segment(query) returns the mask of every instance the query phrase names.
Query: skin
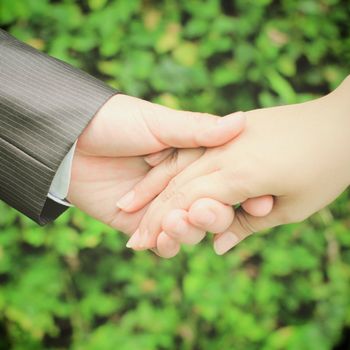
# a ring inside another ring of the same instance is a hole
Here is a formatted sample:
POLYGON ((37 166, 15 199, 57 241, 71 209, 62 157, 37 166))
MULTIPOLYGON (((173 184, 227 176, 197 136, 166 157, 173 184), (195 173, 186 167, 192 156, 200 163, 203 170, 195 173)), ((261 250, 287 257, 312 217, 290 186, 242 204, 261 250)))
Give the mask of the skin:
POLYGON ((350 139, 349 135, 350 121, 350 78, 348 77, 334 92, 322 98, 301 104, 256 110, 245 113, 247 120, 246 130, 234 141, 215 148, 207 149, 203 155, 173 179, 162 193, 151 203, 138 228, 129 242, 129 246, 139 249, 155 247, 159 236, 169 235, 176 238, 181 236, 175 226, 180 224, 168 218, 177 210, 189 211, 183 219, 191 223, 191 209, 195 202, 203 198, 209 198, 228 206, 239 204, 249 199, 269 195, 274 197, 273 207, 270 213, 262 218, 254 216, 241 209, 237 210, 232 225, 226 230, 215 237, 214 247, 220 255, 254 232, 282 224, 301 221, 330 203, 350 185, 350 163, 349 159, 350 139))
MULTIPOLYGON (((173 229, 159 235, 157 239, 157 245, 158 255, 165 258, 169 258, 174 256, 179 252, 181 244, 186 244, 193 245, 199 243, 205 236, 207 231, 214 233, 218 233, 224 231, 232 224, 234 217, 234 211, 232 206, 223 204, 210 198, 203 198, 195 202, 189 209, 188 213, 184 210, 174 210, 163 223, 163 227, 170 227, 173 229)), ((201 157, 205 151, 202 147, 201 149, 191 149, 175 151, 173 150, 163 162, 159 160, 165 155, 157 155, 156 161, 152 161, 154 166, 159 161, 159 165, 150 170, 148 174, 132 189, 132 194, 133 201, 126 206, 122 208, 124 212, 133 213, 148 204, 150 200, 158 195, 157 191, 151 192, 152 188, 155 190, 154 184, 160 184, 164 189, 171 179, 188 165, 201 157), (163 174, 173 174, 166 179, 163 174)), ((261 196, 263 197, 252 198, 242 203, 242 208, 247 211, 250 215, 257 216, 265 216, 271 211, 273 204, 273 200, 272 196, 261 196)))
POLYGON ((148 207, 140 208, 132 213, 123 212, 116 204, 117 200, 122 207, 122 197, 127 193, 149 173, 152 169, 143 155, 159 153, 163 155, 158 160, 167 156, 171 148, 196 148, 193 152, 184 151, 180 161, 181 165, 175 167, 162 174, 162 181, 153 183, 151 187, 145 190, 151 193, 160 193, 166 186, 171 178, 200 156, 204 151, 202 147, 211 147, 223 144, 233 139, 243 130, 245 123, 244 118, 225 118, 224 122, 218 123, 222 118, 207 114, 182 111, 178 111, 132 97, 121 95, 116 95, 109 99, 92 120, 79 138, 72 166, 72 172, 68 198, 70 202, 91 216, 127 234, 134 232, 148 207))

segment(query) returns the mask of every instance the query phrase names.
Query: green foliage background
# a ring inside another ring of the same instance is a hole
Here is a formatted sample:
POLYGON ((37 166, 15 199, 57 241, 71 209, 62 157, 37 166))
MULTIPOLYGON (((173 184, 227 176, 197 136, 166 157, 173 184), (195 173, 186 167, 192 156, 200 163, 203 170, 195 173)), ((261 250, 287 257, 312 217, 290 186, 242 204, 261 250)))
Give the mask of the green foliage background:
MULTIPOLYGON (((125 237, 73 209, 52 224, 42 228, 0 202, 0 349, 32 350, 36 349, 133 350, 144 349, 325 350, 334 348, 350 324, 350 197, 346 192, 329 208, 323 210, 306 222, 282 227, 252 237, 224 257, 216 257, 209 242, 188 249, 170 261, 162 260, 147 252, 133 253, 125 249, 125 237)), ((0 0, 0 25, 15 36, 33 46, 85 70, 127 93, 174 107, 224 114, 234 111, 302 101, 328 93, 350 72, 350 6, 347 0, 296 1, 292 0, 180 1, 101 0, 61 1, 35 0, 0 0)))

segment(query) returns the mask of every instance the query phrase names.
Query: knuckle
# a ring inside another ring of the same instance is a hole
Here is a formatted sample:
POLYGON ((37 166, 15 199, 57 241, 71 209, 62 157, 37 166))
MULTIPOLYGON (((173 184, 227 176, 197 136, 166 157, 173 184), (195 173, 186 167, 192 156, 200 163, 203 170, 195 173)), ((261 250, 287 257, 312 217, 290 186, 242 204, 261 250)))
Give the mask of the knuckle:
POLYGON ((167 188, 159 195, 159 199, 164 203, 165 202, 170 202, 170 205, 175 208, 184 208, 186 197, 184 193, 177 188, 176 184, 176 180, 172 180, 172 184, 169 184, 167 188))
POLYGON ((173 186, 169 186, 169 184, 164 190, 163 192, 159 194, 159 198, 162 202, 166 202, 176 195, 176 190, 173 186))
POLYGON ((224 172, 224 181, 228 184, 230 192, 234 193, 243 199, 249 198, 254 196, 254 189, 255 179, 253 175, 248 171, 242 168, 240 169, 234 169, 224 172))
POLYGON ((175 208, 185 208, 186 199, 186 195, 181 191, 176 191, 176 193, 171 199, 171 205, 175 208))
POLYGON ((197 144, 197 145, 201 145, 205 140, 203 139, 207 138, 210 138, 210 134, 208 130, 208 122, 210 126, 210 123, 215 121, 215 117, 212 117, 214 116, 207 113, 205 113, 196 112, 191 114, 191 116, 189 126, 190 130, 189 130, 197 144), (199 127, 201 131, 201 132, 202 133, 198 134, 199 127))
POLYGON ((198 123, 200 126, 202 121, 203 123, 203 119, 201 122, 202 117, 203 118, 202 114, 194 112, 188 112, 187 116, 189 117, 188 120, 189 121, 188 126, 189 127, 191 128, 191 131, 195 131, 198 127, 198 123))

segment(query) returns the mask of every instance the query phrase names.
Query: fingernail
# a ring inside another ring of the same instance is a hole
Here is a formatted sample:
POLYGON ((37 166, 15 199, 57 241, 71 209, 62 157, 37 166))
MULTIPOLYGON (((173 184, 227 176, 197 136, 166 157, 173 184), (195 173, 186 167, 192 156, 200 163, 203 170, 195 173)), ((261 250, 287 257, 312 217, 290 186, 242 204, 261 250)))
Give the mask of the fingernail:
POLYGON ((116 206, 123 210, 127 209, 132 203, 135 197, 135 192, 133 191, 131 191, 126 194, 117 202, 116 206))
POLYGON ((203 210, 198 218, 195 219, 197 223, 201 225, 208 226, 212 224, 216 221, 216 216, 212 211, 208 210, 203 210))
POLYGON ((126 247, 129 248, 135 249, 140 247, 140 235, 139 230, 136 230, 135 232, 130 238, 126 244, 126 247))
POLYGON ((222 255, 235 246, 239 241, 239 237, 233 233, 231 232, 226 232, 223 234, 218 238, 214 241, 214 249, 217 255, 222 255))
POLYGON ((220 126, 224 126, 226 127, 234 125, 241 121, 241 120, 245 118, 244 115, 245 114, 241 111, 228 115, 223 117, 221 117, 217 120, 217 124, 220 126))

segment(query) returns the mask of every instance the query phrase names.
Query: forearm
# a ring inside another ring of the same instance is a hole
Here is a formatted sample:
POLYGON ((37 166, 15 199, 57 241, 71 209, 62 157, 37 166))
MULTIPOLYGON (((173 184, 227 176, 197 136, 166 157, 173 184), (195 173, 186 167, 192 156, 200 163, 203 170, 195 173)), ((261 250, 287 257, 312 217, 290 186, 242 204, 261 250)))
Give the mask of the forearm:
POLYGON ((335 90, 323 99, 324 104, 320 106, 322 114, 325 113, 329 113, 328 118, 330 118, 332 127, 335 129, 333 136, 334 143, 338 145, 338 151, 339 153, 334 156, 339 158, 339 162, 341 162, 344 169, 343 172, 347 179, 347 186, 350 186, 350 74, 335 90))
POLYGON ((350 75, 348 75, 343 81, 329 96, 334 95, 336 99, 338 99, 339 106, 344 116, 344 120, 346 119, 348 123, 349 126, 350 124, 350 75))
MULTIPOLYGON (((350 137, 349 133, 350 127, 350 76, 348 76, 337 88, 326 96, 302 103, 261 109, 254 110, 246 112, 247 120, 247 129, 246 133, 251 133, 267 135, 274 131, 275 126, 282 118, 292 120, 302 126, 297 131, 295 142, 302 138, 307 139, 310 146, 313 145, 313 149, 317 149, 319 153, 313 155, 318 161, 326 162, 334 175, 334 181, 336 180, 344 187, 350 186, 350 137), (266 115, 276 122, 269 124, 265 122, 266 115), (305 126, 309 124, 314 133, 309 133, 305 126)), ((270 140, 266 140, 267 144, 270 140)))

